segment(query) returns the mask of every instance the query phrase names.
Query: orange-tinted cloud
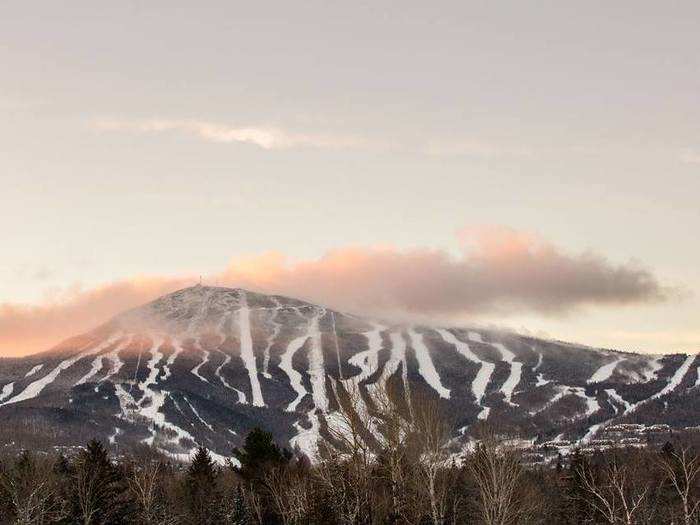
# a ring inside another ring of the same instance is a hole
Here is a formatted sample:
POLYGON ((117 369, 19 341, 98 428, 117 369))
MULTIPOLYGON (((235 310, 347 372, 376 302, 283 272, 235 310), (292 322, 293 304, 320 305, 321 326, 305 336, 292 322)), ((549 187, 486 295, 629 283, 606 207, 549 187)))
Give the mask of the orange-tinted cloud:
MULTIPOLYGON (((503 228, 489 227, 463 230, 460 235, 463 250, 461 256, 455 257, 443 250, 425 249, 400 250, 390 247, 353 247, 334 250, 315 260, 289 262, 282 254, 274 253, 235 259, 225 271, 210 278, 221 284, 302 298, 342 310, 375 315, 447 318, 535 311, 545 315, 561 315, 585 305, 615 305, 641 303, 662 300, 668 293, 652 273, 633 264, 615 265, 592 253, 571 255, 534 236, 503 228)), ((93 290, 76 291, 50 304, 28 307, 9 304, 0 305, 0 356, 44 349, 64 338, 93 327, 117 313, 194 282, 185 277, 140 279, 112 283, 93 290)))

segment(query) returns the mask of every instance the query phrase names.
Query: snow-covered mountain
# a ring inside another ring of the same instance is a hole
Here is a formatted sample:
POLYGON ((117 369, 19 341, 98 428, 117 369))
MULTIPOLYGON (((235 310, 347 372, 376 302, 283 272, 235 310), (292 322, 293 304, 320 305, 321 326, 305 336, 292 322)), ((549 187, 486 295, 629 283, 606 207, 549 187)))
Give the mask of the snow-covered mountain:
POLYGON ((390 383, 410 403, 407 393, 420 391, 439 400, 453 419, 455 436, 466 436, 481 424, 491 424, 503 431, 545 441, 555 438, 586 442, 612 422, 666 423, 681 427, 700 424, 699 368, 694 355, 650 356, 590 348, 483 329, 391 325, 355 317, 298 300, 235 289, 196 286, 173 293, 120 315, 92 332, 67 340, 48 352, 23 358, 0 360, 0 442, 23 446, 25 441, 40 441, 48 446, 72 446, 96 436, 121 448, 147 443, 174 457, 186 458, 198 443, 224 456, 256 425, 270 430, 279 442, 316 456, 318 439, 324 439, 340 401, 351 391, 360 391, 359 410, 371 414, 376 388, 390 383))

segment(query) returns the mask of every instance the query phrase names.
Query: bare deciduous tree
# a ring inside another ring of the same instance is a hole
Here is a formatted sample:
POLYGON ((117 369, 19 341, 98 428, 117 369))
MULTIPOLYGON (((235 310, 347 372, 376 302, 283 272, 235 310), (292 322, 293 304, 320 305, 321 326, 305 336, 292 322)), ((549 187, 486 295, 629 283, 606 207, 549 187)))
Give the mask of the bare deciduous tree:
POLYGON ((693 501, 693 491, 700 472, 700 457, 692 452, 689 447, 682 447, 679 452, 672 450, 660 457, 659 464, 667 479, 673 487, 681 503, 683 522, 686 525, 690 525, 698 515, 698 510, 700 506, 700 500, 693 501))

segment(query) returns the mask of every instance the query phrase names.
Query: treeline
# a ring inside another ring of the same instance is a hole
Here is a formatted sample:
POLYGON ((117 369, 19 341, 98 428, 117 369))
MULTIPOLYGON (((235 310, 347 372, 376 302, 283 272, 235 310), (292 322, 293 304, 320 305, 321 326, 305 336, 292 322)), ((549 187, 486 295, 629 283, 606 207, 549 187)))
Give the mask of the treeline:
POLYGON ((28 452, 0 459, 0 524, 273 524, 414 525, 433 524, 700 524, 700 458, 691 444, 669 443, 662 447, 615 449, 588 455, 575 452, 548 465, 526 466, 517 448, 491 431, 484 431, 473 448, 455 454, 451 427, 432 402, 425 401, 397 410, 377 396, 370 417, 360 418, 357 410, 344 410, 327 430, 328 437, 313 465, 303 454, 279 448, 268 432, 254 428, 226 464, 215 464, 206 448, 199 448, 189 465, 182 465, 146 447, 127 456, 113 457, 99 441, 92 441, 71 458, 28 452))

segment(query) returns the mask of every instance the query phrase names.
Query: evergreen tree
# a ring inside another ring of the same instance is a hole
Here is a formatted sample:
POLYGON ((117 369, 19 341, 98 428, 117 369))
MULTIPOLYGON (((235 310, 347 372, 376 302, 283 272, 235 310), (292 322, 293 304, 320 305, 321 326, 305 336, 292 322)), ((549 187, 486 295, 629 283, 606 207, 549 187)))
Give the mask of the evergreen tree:
POLYGON ((76 460, 72 474, 73 482, 71 498, 71 507, 72 521, 85 524, 115 525, 129 522, 133 512, 134 507, 129 497, 123 472, 112 463, 104 446, 98 440, 91 440, 85 450, 81 451, 76 460))
POLYGON ((190 523, 201 525, 222 523, 223 519, 220 512, 222 495, 218 479, 219 472, 206 448, 199 447, 187 472, 185 479, 185 496, 190 523))
POLYGON ((275 443, 271 433, 265 431, 258 427, 254 427, 247 435, 242 449, 237 448, 233 450, 233 454, 239 461, 241 465, 240 470, 240 474, 246 479, 250 480, 256 478, 266 469, 272 466, 286 463, 289 459, 289 454, 285 451, 281 450, 275 443))

